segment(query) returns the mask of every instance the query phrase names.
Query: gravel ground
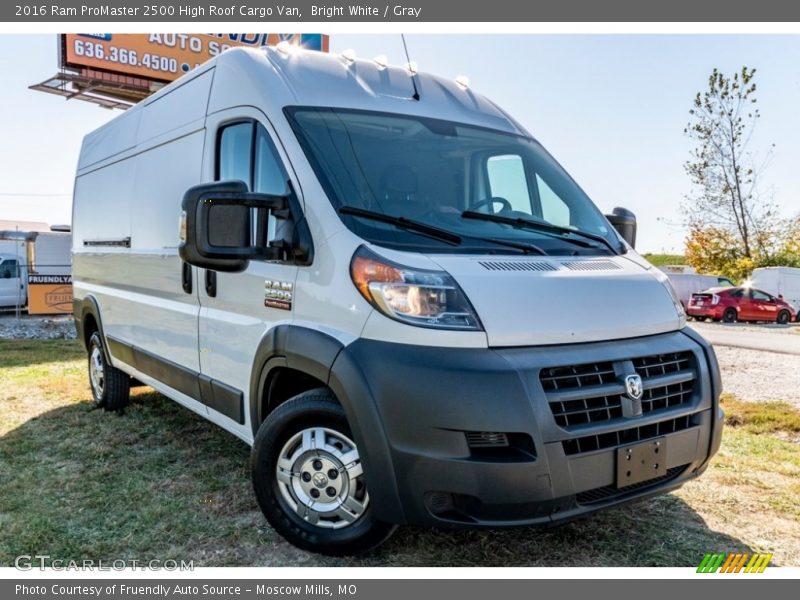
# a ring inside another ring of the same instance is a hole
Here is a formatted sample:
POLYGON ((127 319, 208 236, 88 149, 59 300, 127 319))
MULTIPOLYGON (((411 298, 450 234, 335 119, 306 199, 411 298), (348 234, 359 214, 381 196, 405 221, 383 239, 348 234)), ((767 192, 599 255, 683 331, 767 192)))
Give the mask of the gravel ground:
POLYGON ((782 400, 793 404, 800 408, 800 356, 773 353, 718 345, 715 349, 721 368, 724 391, 733 393, 742 400, 759 401, 782 400))
POLYGON ((76 339, 76 334, 72 316, 48 316, 44 317, 23 315, 18 321, 13 315, 1 315, 0 320, 0 339, 76 339))
MULTIPOLYGON (((752 401, 784 400, 800 407, 800 356, 780 354, 718 345, 715 349, 721 366, 724 391, 733 393, 739 398, 752 401)), ((71 316, 46 317, 24 316, 18 321, 12 316, 4 315, 0 317, 0 339, 75 339, 76 335, 71 316)))

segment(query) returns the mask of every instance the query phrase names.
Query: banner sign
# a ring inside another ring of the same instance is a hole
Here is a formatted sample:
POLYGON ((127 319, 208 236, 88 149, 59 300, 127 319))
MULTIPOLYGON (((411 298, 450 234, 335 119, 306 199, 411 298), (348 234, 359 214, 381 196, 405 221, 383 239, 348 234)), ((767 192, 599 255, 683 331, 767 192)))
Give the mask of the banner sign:
POLYGON ((267 45, 275 45, 282 41, 300 45, 307 49, 328 51, 328 36, 316 34, 280 34, 258 33, 201 34, 154 33, 150 34, 61 34, 61 66, 67 68, 88 68, 165 82, 172 81, 230 47, 239 46, 259 47, 267 45))
POLYGON ((72 314, 72 302, 73 298, 72 279, 71 275, 36 275, 30 274, 28 278, 28 314, 72 314))
POLYGON ((34 0, 17 0, 8 3, 0 1, 0 20, 9 22, 112 23, 138 23, 144 25, 157 22, 194 22, 199 23, 256 22, 261 24, 303 22, 320 23, 331 22, 672 22, 780 22, 800 20, 800 3, 783 0, 762 0, 755 2, 744 0, 674 0, 667 2, 632 0, 564 0, 557 2, 506 0, 461 0, 454 2, 439 0, 415 0, 389 2, 381 0, 364 0, 350 3, 333 1, 293 0, 270 3, 248 0, 233 2, 220 2, 216 0, 127 0, 123 3, 106 0, 52 0, 45 3, 34 0))

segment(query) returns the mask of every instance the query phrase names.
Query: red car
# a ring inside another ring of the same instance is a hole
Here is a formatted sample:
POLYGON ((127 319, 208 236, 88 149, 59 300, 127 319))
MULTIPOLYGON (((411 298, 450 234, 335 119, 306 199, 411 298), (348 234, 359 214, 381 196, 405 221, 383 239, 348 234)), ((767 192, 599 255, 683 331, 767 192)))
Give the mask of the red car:
POLYGON ((785 324, 796 319, 796 310, 783 300, 782 296, 776 297, 757 289, 742 287, 732 287, 730 288, 712 288, 704 292, 693 294, 686 311, 688 316, 699 319, 708 318, 717 321, 729 322, 744 321, 767 321, 785 324))

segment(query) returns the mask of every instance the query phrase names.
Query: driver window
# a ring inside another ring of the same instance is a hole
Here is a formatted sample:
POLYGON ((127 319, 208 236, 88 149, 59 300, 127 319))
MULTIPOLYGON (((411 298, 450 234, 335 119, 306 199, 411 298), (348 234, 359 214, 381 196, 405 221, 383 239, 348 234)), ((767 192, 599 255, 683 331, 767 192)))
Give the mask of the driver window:
MULTIPOLYGON (((490 157, 487 161, 487 173, 491 196, 505 199, 510 203, 512 210, 532 214, 528 182, 522 159, 519 155, 499 155, 490 157)), ((499 203, 493 206, 495 212, 499 210, 499 203)))

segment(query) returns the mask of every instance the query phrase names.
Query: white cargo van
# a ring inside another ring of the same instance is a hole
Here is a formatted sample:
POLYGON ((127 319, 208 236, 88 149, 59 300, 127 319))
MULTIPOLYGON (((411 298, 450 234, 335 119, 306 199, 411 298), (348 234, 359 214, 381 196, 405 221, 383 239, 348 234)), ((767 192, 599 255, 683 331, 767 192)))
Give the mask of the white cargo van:
MULTIPOLYGON (((297 546, 333 555, 361 552, 380 544, 398 524, 480 527, 549 524, 678 487, 704 470, 721 442, 720 377, 712 348, 690 328, 666 277, 638 255, 555 160, 514 120, 494 103, 460 83, 399 67, 283 47, 273 50, 228 50, 86 137, 76 176, 73 225, 75 319, 87 348, 94 401, 113 410, 126 406, 131 378, 149 385, 252 445, 252 475, 257 501, 274 528, 297 546)), ((626 210, 610 216, 632 241, 636 222, 626 210)))
POLYGON ((800 321, 800 268, 782 267, 766 267, 754 269, 750 278, 750 285, 755 288, 765 291, 775 296, 782 297, 784 301, 792 305, 798 313, 798 321, 800 321))

